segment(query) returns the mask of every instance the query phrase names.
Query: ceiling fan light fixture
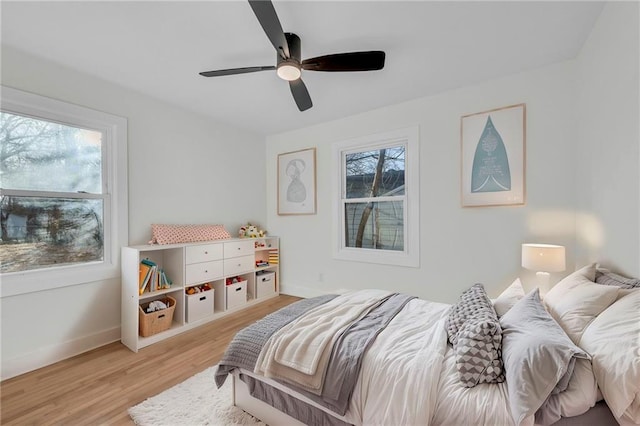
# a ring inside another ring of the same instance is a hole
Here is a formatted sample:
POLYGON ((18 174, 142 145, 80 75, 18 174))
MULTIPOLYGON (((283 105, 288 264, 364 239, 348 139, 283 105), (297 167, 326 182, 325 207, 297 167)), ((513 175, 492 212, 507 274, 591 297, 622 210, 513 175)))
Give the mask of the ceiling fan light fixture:
POLYGON ((301 76, 301 71, 300 67, 297 63, 290 61, 283 61, 278 65, 277 70, 277 75, 282 79, 288 81, 293 81, 299 79, 301 76))
POLYGON ((207 71, 198 73, 205 77, 213 77, 276 70, 278 77, 288 82, 293 97, 300 111, 307 111, 313 104, 305 84, 301 78, 301 70, 330 72, 371 71, 383 69, 385 60, 385 51, 368 51, 350 52, 326 55, 302 60, 301 51, 301 41, 299 36, 291 32, 284 33, 279 19, 271 0, 248 0, 253 12, 276 52, 276 66, 257 66, 207 71))

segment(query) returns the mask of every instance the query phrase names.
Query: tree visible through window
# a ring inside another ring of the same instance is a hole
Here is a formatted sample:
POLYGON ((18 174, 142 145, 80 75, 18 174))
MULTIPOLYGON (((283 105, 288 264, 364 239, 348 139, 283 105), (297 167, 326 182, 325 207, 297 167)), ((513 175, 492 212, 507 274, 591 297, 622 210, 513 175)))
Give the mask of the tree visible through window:
POLYGON ((345 223, 345 246, 349 247, 404 251, 404 213, 405 191, 405 146, 392 146, 379 149, 354 152, 345 155, 345 196, 344 203, 345 223))
POLYGON ((104 211, 109 200, 108 195, 104 189, 103 177, 104 149, 102 132, 13 113, 0 112, 0 272, 4 273, 91 262, 101 262, 104 258, 104 211))

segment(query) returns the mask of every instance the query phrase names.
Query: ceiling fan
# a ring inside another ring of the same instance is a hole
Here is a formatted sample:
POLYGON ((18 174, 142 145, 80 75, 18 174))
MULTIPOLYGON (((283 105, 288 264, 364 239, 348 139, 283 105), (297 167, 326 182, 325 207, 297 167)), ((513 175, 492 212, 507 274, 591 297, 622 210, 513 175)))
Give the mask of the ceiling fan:
POLYGON ((291 92, 299 110, 304 111, 312 107, 312 101, 305 85, 301 78, 301 70, 333 72, 364 71, 380 70, 384 67, 385 57, 385 51, 368 51, 334 54, 301 60, 301 42, 299 37, 292 33, 284 33, 271 0, 249 0, 249 4, 266 34, 277 52, 277 61, 275 66, 259 66, 218 70, 202 72, 198 74, 207 77, 213 77, 248 73, 271 70, 276 70, 278 76, 289 82, 291 92))

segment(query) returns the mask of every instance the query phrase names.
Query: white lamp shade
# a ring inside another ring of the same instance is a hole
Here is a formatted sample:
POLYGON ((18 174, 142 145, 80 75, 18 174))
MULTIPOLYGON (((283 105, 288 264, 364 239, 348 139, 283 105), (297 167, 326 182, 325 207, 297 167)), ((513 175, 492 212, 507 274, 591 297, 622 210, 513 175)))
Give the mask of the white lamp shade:
POLYGON ((564 271, 566 267, 565 260, 565 246, 542 244, 522 244, 522 266, 527 269, 536 271, 547 272, 557 272, 564 271))

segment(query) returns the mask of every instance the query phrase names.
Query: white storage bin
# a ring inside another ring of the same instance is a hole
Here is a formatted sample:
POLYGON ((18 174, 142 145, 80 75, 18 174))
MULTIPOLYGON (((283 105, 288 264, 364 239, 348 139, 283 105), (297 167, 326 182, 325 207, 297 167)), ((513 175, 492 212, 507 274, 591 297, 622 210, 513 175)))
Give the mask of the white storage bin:
POLYGON ((214 289, 190 295, 186 295, 187 299, 186 322, 193 322, 207 317, 213 315, 214 311, 214 289))
POLYGON ((276 293, 276 289, 275 272, 264 272, 256 275, 256 283, 257 293, 256 297, 259 298, 271 296, 276 293))
POLYGON ((226 285, 227 309, 233 309, 245 305, 247 302, 247 281, 245 280, 234 284, 226 285))

